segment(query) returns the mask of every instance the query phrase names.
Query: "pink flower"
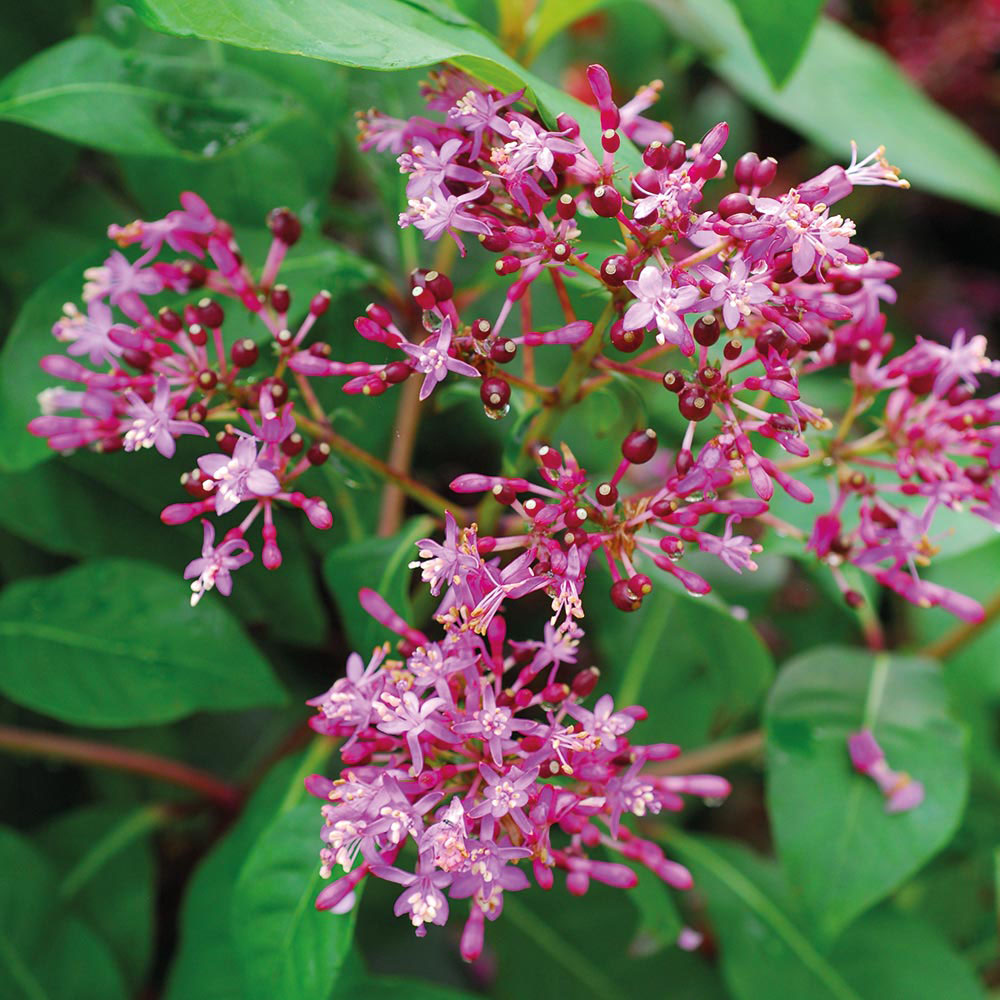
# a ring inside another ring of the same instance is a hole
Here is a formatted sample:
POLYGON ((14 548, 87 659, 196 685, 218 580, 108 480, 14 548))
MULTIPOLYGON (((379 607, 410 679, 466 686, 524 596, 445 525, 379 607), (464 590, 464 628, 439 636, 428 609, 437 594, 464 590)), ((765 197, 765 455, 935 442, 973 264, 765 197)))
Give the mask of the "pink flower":
POLYGON ((625 286, 637 299, 629 308, 624 317, 624 329, 629 330, 643 329, 655 322, 658 331, 657 340, 661 345, 668 342, 678 345, 684 353, 690 355, 694 350, 694 343, 686 325, 680 316, 702 297, 697 285, 685 285, 675 286, 669 272, 649 264, 641 272, 638 279, 626 281, 625 286))
POLYGON ((254 438, 245 434, 240 436, 232 456, 215 453, 198 458, 198 467, 209 479, 204 485, 214 490, 216 513, 221 515, 231 510, 241 502, 250 498, 269 497, 279 492, 281 487, 274 473, 262 467, 258 462, 257 445, 254 438))
POLYGON ((747 261, 741 257, 732 261, 728 275, 705 265, 702 270, 705 276, 713 285, 709 297, 712 302, 722 306, 723 318, 728 329, 734 329, 749 316, 755 307, 767 301, 772 294, 768 284, 770 277, 766 266, 759 267, 752 272, 747 261))
POLYGON ((186 568, 184 574, 185 579, 195 578, 191 585, 191 605, 195 606, 206 593, 215 587, 225 596, 229 596, 232 590, 231 572, 248 563, 254 557, 247 542, 241 538, 233 538, 225 541, 218 547, 214 547, 215 529, 206 518, 203 522, 204 534, 201 558, 191 561, 186 568))
POLYGON ((420 400, 425 400, 449 372, 479 378, 480 374, 476 368, 450 355, 449 350, 452 340, 452 320, 446 316, 437 333, 432 335, 422 344, 404 343, 401 349, 413 358, 413 365, 416 370, 425 373, 419 395, 420 400))
POLYGON ((129 451, 154 447, 166 458, 172 458, 176 449, 175 438, 185 433, 205 437, 210 436, 204 426, 194 421, 175 419, 166 377, 158 376, 153 400, 149 405, 130 390, 124 394, 129 404, 129 414, 133 418, 131 425, 124 435, 124 450, 129 451))

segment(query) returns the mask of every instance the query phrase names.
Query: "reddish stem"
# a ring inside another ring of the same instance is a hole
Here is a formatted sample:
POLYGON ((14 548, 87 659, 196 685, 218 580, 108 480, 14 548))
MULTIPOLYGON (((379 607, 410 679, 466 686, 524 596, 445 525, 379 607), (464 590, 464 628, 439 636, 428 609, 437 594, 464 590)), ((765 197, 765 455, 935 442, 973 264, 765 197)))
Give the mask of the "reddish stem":
POLYGON ((238 790, 215 776, 174 760, 143 752, 88 740, 51 733, 0 725, 0 747, 21 755, 41 757, 84 765, 96 766, 141 775, 190 789, 228 811, 237 809, 242 798, 238 790))

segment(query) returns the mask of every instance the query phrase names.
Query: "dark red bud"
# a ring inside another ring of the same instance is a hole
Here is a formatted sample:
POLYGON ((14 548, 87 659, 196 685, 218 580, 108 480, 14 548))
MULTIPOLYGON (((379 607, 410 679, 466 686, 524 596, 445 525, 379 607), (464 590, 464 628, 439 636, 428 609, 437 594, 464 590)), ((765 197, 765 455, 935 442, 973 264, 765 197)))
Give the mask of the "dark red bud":
POLYGON ((279 284, 272 289, 270 295, 271 306, 280 314, 286 313, 290 309, 291 300, 290 291, 286 285, 279 284))
POLYGON ((644 339, 643 330, 624 330, 623 320, 617 320, 610 329, 609 338, 613 346, 624 353, 633 353, 641 347, 644 339))
POLYGON ((517 345, 510 339, 501 337, 495 340, 490 349, 490 357, 494 362, 502 364, 512 361, 516 355, 517 351, 517 345))
POLYGON ((302 450, 304 446, 304 439, 300 433, 295 431, 282 441, 280 446, 281 450, 286 456, 293 457, 299 454, 302 450))
POLYGON ((617 216, 622 209, 622 198, 618 191, 611 185, 599 185, 592 190, 590 201, 595 214, 602 217, 609 218, 617 216))
POLYGON ((314 466, 319 466, 325 463, 329 458, 331 451, 329 444, 325 442, 316 442, 307 450, 307 458, 310 464, 314 466))
POLYGON ((680 394, 678 398, 680 414, 687 420, 700 421, 707 418, 712 413, 712 405, 705 391, 698 386, 688 385, 680 394))
POLYGON ((667 167, 669 159, 669 149, 659 141, 655 141, 647 147, 643 153, 643 160, 646 166, 654 170, 662 170, 667 167))
POLYGON ((604 506, 610 507, 617 503, 619 495, 617 488, 609 482, 599 484, 596 488, 595 495, 598 503, 604 506))
POLYGON ((300 221, 290 209, 284 207, 271 210, 267 217, 267 225, 273 235, 287 246, 292 246, 300 239, 302 229, 300 221))
POLYGON ((657 435, 651 428, 632 432, 627 436, 622 445, 622 453, 626 460, 633 464, 643 464, 651 460, 655 453, 657 446, 657 435))
POLYGON ((720 325, 714 314, 710 313, 699 318, 695 323, 692 329, 692 335, 697 343, 704 346, 712 346, 717 342, 721 334, 720 325))
POLYGON ((198 320, 202 325, 212 329, 216 329, 220 327, 224 320, 224 312, 221 306, 213 300, 208 298, 202 298, 197 305, 197 310, 198 320))
POLYGON ((230 352, 230 356, 233 363, 237 368, 245 368, 251 366, 258 360, 259 354, 259 350, 257 345, 251 338, 244 338, 235 342, 232 346, 230 352))
POLYGON ((626 612, 632 612, 638 610, 641 605, 641 600, 631 589, 627 580, 618 580, 612 586, 610 592, 611 601, 617 609, 626 612))
POLYGON ((663 386, 670 391, 675 393, 679 393, 686 387, 686 381, 682 373, 678 370, 671 370, 664 373, 662 380, 663 386))
POLYGON ((511 387, 504 379, 497 377, 483 379, 479 393, 483 404, 491 409, 501 409, 508 404, 511 396, 511 387))

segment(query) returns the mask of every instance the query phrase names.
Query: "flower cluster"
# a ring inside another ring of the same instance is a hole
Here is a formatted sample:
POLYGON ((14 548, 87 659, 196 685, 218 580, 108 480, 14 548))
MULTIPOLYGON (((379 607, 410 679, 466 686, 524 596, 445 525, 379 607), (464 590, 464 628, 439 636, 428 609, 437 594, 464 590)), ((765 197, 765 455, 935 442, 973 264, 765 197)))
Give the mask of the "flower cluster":
POLYGON ((314 774, 306 785, 323 802, 321 872, 327 879, 338 865, 345 873, 320 892, 316 906, 341 912, 354 906, 356 887, 369 875, 402 885, 394 912, 409 917, 418 935, 449 918, 449 898, 471 901, 460 944, 463 957, 473 961, 482 951, 485 920, 495 920, 503 910, 504 893, 529 888, 528 868, 540 888, 552 888, 556 868, 564 872, 568 891, 583 896, 593 879, 625 890, 637 884, 637 872, 625 861, 643 866, 673 887, 686 890, 692 884, 689 872, 623 823, 623 818, 681 809, 685 793, 714 801, 728 795, 729 783, 713 775, 658 776, 643 770, 647 764, 676 757, 681 749, 671 744, 634 745, 627 735, 647 714, 640 706, 618 708, 606 693, 589 709, 582 704, 598 684, 598 670, 576 666, 582 633, 572 621, 546 627, 543 640, 509 641, 502 604, 539 586, 523 558, 506 569, 480 559, 474 527, 459 531, 451 519, 446 544, 421 540, 419 564, 435 595, 445 591, 436 617, 444 632, 435 640, 407 624, 372 590, 360 593, 365 610, 400 636, 398 659, 387 644, 375 650, 367 665, 356 652, 348 659, 346 675, 309 703, 317 708, 313 729, 345 740, 339 750, 345 767, 336 781, 314 774), (593 857, 598 850, 620 861, 593 857))
MULTIPOLYGON (((790 187, 778 188, 778 163, 747 152, 729 166, 722 156, 729 128, 721 122, 690 147, 642 115, 657 97, 653 86, 619 107, 605 69, 592 65, 586 74, 602 127, 598 148, 588 147, 574 118, 560 114, 553 130, 519 93, 504 95, 452 70, 433 75, 424 92, 432 116, 399 121, 372 111, 360 118, 362 147, 393 152, 407 181, 408 209, 399 218, 431 239, 475 237, 509 287, 497 312, 470 314, 483 288, 458 289, 443 271, 419 269, 410 276, 410 296, 369 305, 354 329, 386 355, 383 361, 336 360, 331 343, 307 339, 330 299, 319 293, 298 329, 287 328, 290 292, 275 282, 283 257, 301 233, 297 219, 280 209, 269 218, 274 240, 258 278, 236 248, 231 229, 192 193, 165 219, 110 228, 119 245, 143 251, 134 261, 118 251, 86 276, 85 313, 70 305, 53 330, 68 352, 42 359, 45 370, 80 387, 46 390, 31 428, 58 449, 154 447, 170 458, 179 435, 206 436, 206 421, 220 420, 219 453, 203 456, 182 481, 195 500, 163 510, 169 524, 250 504, 245 518, 190 565, 195 599, 245 561, 251 550, 240 543, 252 521, 262 516, 263 562, 272 569, 280 563, 272 514, 276 501, 300 507, 318 528, 331 523, 327 505, 295 488, 302 472, 326 459, 335 436, 309 379, 339 377, 347 393, 376 397, 416 375, 423 401, 448 377, 477 378, 486 413, 498 419, 509 411, 515 387, 547 419, 618 377, 662 386, 661 402, 675 408, 687 427, 660 453, 651 430, 636 430, 623 445, 623 462, 608 481, 591 486, 569 452, 542 451, 539 487, 514 474, 459 476, 453 487, 461 492, 489 491, 518 515, 478 542, 481 551, 525 550, 505 573, 529 569, 552 593, 557 613, 576 617, 589 556, 600 547, 611 565, 616 606, 635 610, 652 583, 632 562, 640 551, 694 594, 707 592, 706 580, 679 562, 687 545, 716 556, 734 571, 753 570, 764 526, 792 532, 831 569, 849 604, 862 601, 852 574, 863 572, 919 606, 939 605, 970 621, 983 613, 976 603, 920 577, 936 548, 932 520, 942 509, 963 510, 1000 524, 1000 397, 974 398, 981 377, 1000 371, 985 355, 985 338, 957 334, 951 346, 924 340, 895 357, 881 305, 894 300, 895 266, 857 243, 855 223, 831 209, 858 185, 907 186, 879 151, 790 187), (802 529, 774 512, 776 490, 805 506, 815 499, 799 469, 827 470, 832 505, 802 529), (837 423, 810 400, 810 378, 834 368, 848 369, 854 394, 837 423), (265 374, 254 339, 228 336, 220 298, 234 300, 272 343, 275 361, 265 374), (547 346, 568 348, 572 357, 557 385, 539 385, 533 351, 547 346), (577 317, 573 286, 583 281, 607 303, 596 321, 577 317), (533 297, 547 292, 560 304, 563 322, 545 330, 533 324, 533 297), (620 237, 616 253, 592 262, 584 231, 587 222, 606 245, 609 227, 620 237), (618 496, 628 467, 647 463, 656 473, 638 492, 618 496), (169 292, 189 300, 156 309, 149 301, 169 292), (736 526, 751 517, 759 527, 745 535, 736 526), (883 393, 885 420, 871 420, 883 393), (161 260, 164 247, 187 257, 161 260)), ((521 461, 548 438, 552 420, 526 424, 521 461)))
POLYGON ((362 147, 393 151, 408 182, 410 205, 399 224, 417 226, 430 241, 449 233, 465 252, 461 234, 475 234, 484 249, 498 255, 496 273, 512 280, 497 316, 461 320, 451 280, 435 271, 414 274, 412 292, 434 334, 420 346, 406 341, 382 306, 374 305, 354 324, 361 336, 402 352, 404 360, 376 366, 292 358, 312 374, 353 374, 344 390, 377 395, 398 379, 390 371, 403 363, 424 372, 423 398, 450 372, 481 378, 481 399, 492 417, 507 411, 514 382, 544 406, 558 405, 564 388, 532 385, 533 363, 509 375, 515 357, 543 344, 570 344, 585 376, 570 388, 582 396, 615 375, 663 383, 688 425, 653 487, 619 502, 617 486, 626 466, 654 458, 655 435, 639 430, 626 441, 623 464, 612 479, 591 490, 572 458, 547 449, 540 488, 518 477, 461 476, 452 487, 461 492, 489 490, 529 522, 529 531, 479 541, 498 550, 523 546, 574 609, 590 552, 602 547, 611 564, 617 606, 634 610, 651 583, 630 561, 637 547, 696 594, 709 589, 704 579, 676 564, 686 542, 716 555, 733 570, 752 569, 759 546, 733 528, 744 517, 774 524, 771 505, 776 487, 803 504, 813 503, 813 490, 792 473, 813 464, 834 468, 834 505, 802 540, 830 566, 849 604, 861 599, 841 568, 847 562, 920 606, 938 605, 971 620, 982 612, 976 603, 921 579, 917 572, 935 550, 928 531, 936 510, 972 504, 973 513, 996 520, 996 402, 969 399, 979 373, 995 373, 980 337, 967 344, 960 333, 951 348, 925 341, 893 360, 881 305, 896 298, 889 283, 899 269, 857 243, 854 221, 831 211, 857 185, 908 186, 877 151, 774 194, 778 164, 748 152, 729 169, 722 156, 729 129, 721 122, 691 148, 640 115, 657 96, 652 87, 618 108, 604 68, 592 65, 587 75, 602 126, 599 151, 587 147, 573 118, 561 114, 554 132, 516 95, 502 95, 452 71, 435 76, 425 90, 428 106, 444 118, 389 119, 373 111, 361 119, 362 147), (839 427, 804 396, 813 372, 847 364, 856 393, 839 427), (611 300, 597 325, 577 319, 564 278, 590 276, 611 300), (587 258, 582 221, 598 217, 617 223, 621 250, 595 266, 587 258), (531 298, 546 278, 565 311, 564 325, 541 333, 531 328, 531 298), (849 434, 883 390, 889 390, 887 423, 866 434, 849 434), (622 159, 622 136, 644 143, 641 169, 632 170, 624 196, 615 186, 628 170, 622 159), (857 527, 845 528, 840 516, 848 498, 860 499, 857 527), (705 185, 730 175, 729 191, 709 206, 705 185), (722 531, 704 531, 698 521, 722 514, 722 531), (641 526, 664 533, 660 539, 638 534, 641 526), (755 498, 732 492, 746 481, 755 498), (509 330, 519 312, 521 331, 509 330))
MULTIPOLYGON (((292 294, 276 280, 285 255, 302 233, 297 218, 285 209, 275 209, 268 218, 273 240, 259 276, 255 276, 241 254, 230 227, 193 192, 181 195, 181 208, 156 221, 109 227, 109 235, 123 249, 137 245, 142 252, 133 260, 115 249, 102 266, 88 269, 83 294, 84 311, 69 303, 52 331, 67 353, 44 356, 40 365, 49 374, 77 386, 48 388, 38 397, 44 415, 32 420, 28 429, 62 452, 88 446, 100 451, 155 449, 167 459, 174 458, 179 436, 210 437, 205 423, 219 422, 218 452, 202 455, 180 481, 195 501, 168 505, 160 515, 166 524, 182 524, 203 514, 223 515, 244 504, 250 507, 217 547, 214 526, 205 520, 202 556, 189 564, 184 576, 192 579, 192 604, 214 586, 225 595, 232 590, 231 572, 253 558, 244 536, 255 520, 262 518, 262 561, 271 570, 282 563, 272 511, 277 502, 301 509, 314 527, 331 527, 332 515, 324 500, 306 496, 295 487, 298 476, 330 455, 321 433, 310 445, 299 431, 288 384, 282 379, 289 358, 330 304, 329 294, 320 291, 312 300, 306 317, 293 333, 287 326, 292 294), (275 349, 269 366, 255 338, 227 333, 232 326, 220 298, 246 314, 275 349), (165 248, 185 257, 163 260, 165 248), (241 427, 227 422, 240 416, 241 427)), ((314 400, 304 379, 299 382, 302 398, 314 400)))

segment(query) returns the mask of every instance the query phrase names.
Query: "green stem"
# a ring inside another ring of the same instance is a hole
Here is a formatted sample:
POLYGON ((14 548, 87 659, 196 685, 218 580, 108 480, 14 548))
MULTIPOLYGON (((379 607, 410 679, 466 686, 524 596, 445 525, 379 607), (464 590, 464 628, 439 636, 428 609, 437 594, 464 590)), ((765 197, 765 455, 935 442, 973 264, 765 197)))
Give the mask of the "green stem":
POLYGON ((115 855, 134 840, 170 819, 173 811, 166 805, 150 805, 137 810, 95 843, 90 848, 60 882, 58 893, 61 901, 67 902, 115 855))
POLYGON ((446 499, 431 489, 418 482, 406 473, 394 468, 332 430, 308 418, 297 416, 298 424, 316 439, 326 442, 331 449, 364 465, 384 478, 396 483, 404 493, 437 517, 442 517, 446 511, 451 511, 459 524, 464 524, 467 518, 459 505, 446 499))

